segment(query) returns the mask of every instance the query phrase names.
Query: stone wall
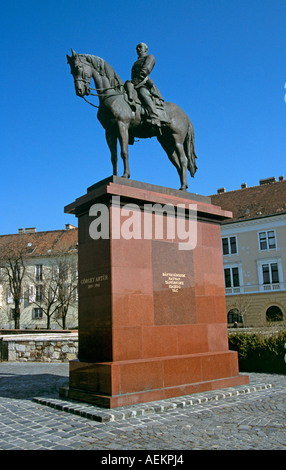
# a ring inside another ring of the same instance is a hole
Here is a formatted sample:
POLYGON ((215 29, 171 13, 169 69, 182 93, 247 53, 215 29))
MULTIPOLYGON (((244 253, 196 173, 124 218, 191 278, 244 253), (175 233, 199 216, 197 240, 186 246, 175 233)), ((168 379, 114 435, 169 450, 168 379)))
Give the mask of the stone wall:
POLYGON ((33 362, 69 362, 69 361, 77 358, 78 350, 78 333, 68 333, 56 334, 50 333, 52 334, 38 334, 40 335, 30 334, 6 335, 0 336, 0 361, 33 362))

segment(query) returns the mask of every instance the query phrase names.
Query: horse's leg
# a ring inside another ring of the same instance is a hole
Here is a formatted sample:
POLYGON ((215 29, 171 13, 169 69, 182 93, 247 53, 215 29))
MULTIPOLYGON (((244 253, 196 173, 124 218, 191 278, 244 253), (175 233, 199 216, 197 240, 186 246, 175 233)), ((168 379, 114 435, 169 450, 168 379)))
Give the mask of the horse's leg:
POLYGON ((186 177, 187 160, 185 156, 183 146, 176 142, 174 135, 168 135, 159 136, 157 138, 159 142, 167 154, 168 158, 175 167, 178 173, 180 180, 181 186, 180 190, 187 189, 187 175, 186 177), (182 171, 182 162, 185 163, 185 172, 182 171))
POLYGON ((118 163, 117 144, 117 137, 115 133, 109 130, 106 130, 106 140, 110 150, 111 154, 111 159, 113 170, 113 175, 118 175, 118 163))
POLYGON ((118 127, 119 135, 118 135, 121 148, 121 157, 123 161, 124 167, 124 172, 122 176, 129 179, 130 175, 129 163, 128 148, 129 137, 128 132, 128 126, 123 122, 119 121, 118 123, 118 127))
POLYGON ((177 155, 180 162, 180 172, 181 190, 185 190, 188 188, 187 177, 187 162, 188 164, 187 158, 185 154, 183 145, 178 139, 176 142, 176 147, 175 151, 177 155))

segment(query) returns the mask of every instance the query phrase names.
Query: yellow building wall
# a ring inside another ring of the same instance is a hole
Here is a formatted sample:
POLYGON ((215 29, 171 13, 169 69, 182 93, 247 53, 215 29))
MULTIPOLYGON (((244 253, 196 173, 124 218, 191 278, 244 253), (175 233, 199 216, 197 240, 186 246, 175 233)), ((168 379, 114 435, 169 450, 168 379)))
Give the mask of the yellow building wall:
POLYGON ((283 314, 283 320, 286 321, 286 291, 277 291, 279 292, 257 293, 241 295, 230 295, 226 296, 226 305, 227 313, 233 309, 237 309, 243 314, 244 322, 244 327, 252 327, 269 326, 270 322, 266 320, 266 312, 269 307, 274 306, 278 306, 281 310, 283 314))

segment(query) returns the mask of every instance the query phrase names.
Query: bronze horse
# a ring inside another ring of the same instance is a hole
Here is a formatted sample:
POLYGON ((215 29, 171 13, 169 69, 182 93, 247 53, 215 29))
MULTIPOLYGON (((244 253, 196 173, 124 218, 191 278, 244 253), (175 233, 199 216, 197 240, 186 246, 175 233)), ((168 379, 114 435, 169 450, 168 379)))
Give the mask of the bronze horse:
POLYGON ((133 143, 135 138, 148 138, 156 136, 159 142, 176 168, 180 178, 181 190, 186 190, 188 186, 187 179, 187 168, 193 178, 197 169, 194 142, 194 131, 193 126, 189 118, 183 110, 175 104, 168 102, 164 103, 166 122, 159 130, 144 120, 144 109, 136 99, 137 104, 133 108, 129 104, 123 82, 111 66, 105 61, 97 56, 85 54, 78 54, 72 50, 72 56, 66 55, 74 80, 76 94, 83 98, 90 94, 90 83, 93 78, 99 99, 98 119, 105 130, 107 143, 110 150, 113 169, 113 175, 118 175, 117 139, 119 140, 124 168, 123 178, 130 178, 128 145, 133 143))

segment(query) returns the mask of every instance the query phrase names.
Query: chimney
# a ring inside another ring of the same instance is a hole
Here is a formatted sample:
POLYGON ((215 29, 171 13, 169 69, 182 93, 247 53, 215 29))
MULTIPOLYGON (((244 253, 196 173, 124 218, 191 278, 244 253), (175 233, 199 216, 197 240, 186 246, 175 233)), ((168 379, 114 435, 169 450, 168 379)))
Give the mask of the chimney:
POLYGON ((24 232, 24 228, 19 228, 18 230, 18 234, 23 234, 24 232))
POLYGON ((284 176, 279 176, 279 181, 284 181, 284 176))
POLYGON ((242 183, 241 185, 241 189, 243 189, 247 188, 247 184, 246 183, 242 183))
POLYGON ((66 224, 65 227, 66 230, 72 230, 77 228, 71 224, 66 224))
POLYGON ((33 228, 27 228, 25 229, 25 233, 35 233, 36 231, 36 227, 31 227, 33 228))
POLYGON ((276 182, 276 178, 274 177, 269 177, 271 178, 262 179, 259 181, 260 185, 268 184, 276 182))
POLYGON ((221 194, 226 192, 226 189, 224 188, 220 188, 218 189, 217 190, 217 194, 221 194))

